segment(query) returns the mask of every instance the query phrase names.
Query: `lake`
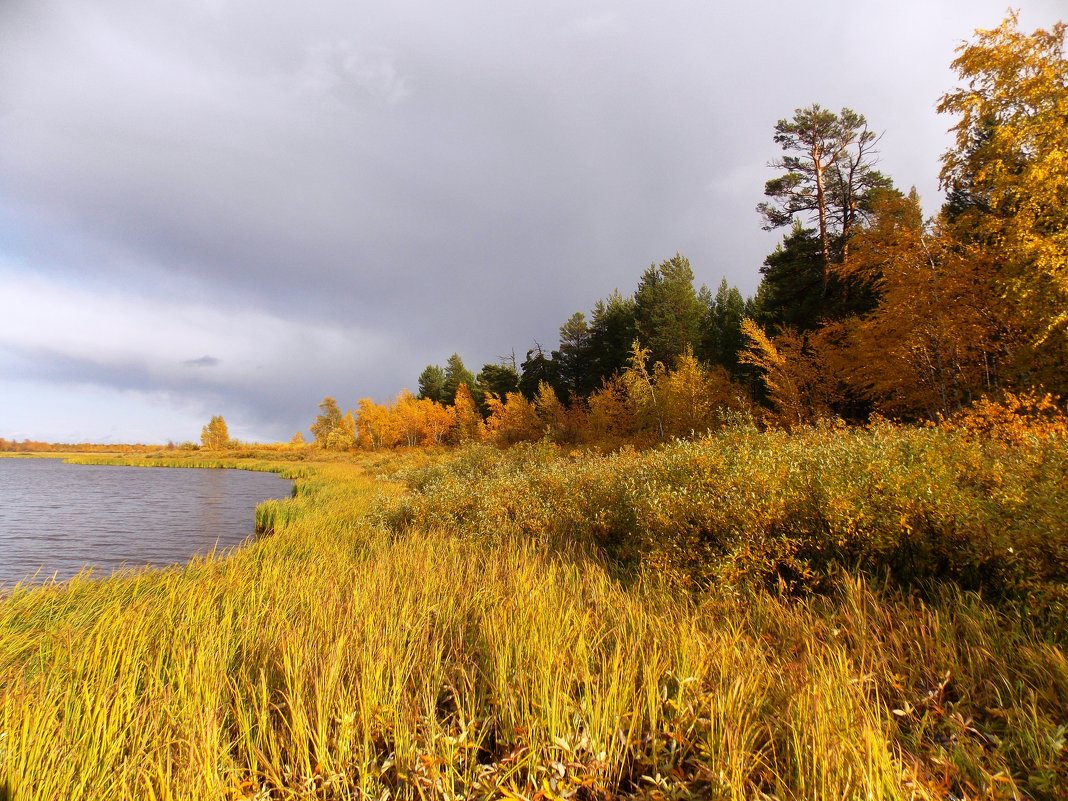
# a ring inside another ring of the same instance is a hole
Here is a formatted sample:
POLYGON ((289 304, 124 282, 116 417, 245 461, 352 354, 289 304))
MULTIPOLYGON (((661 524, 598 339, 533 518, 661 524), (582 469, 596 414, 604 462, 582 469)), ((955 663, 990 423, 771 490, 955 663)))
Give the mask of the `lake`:
POLYGON ((11 586, 39 570, 38 583, 55 574, 61 579, 69 578, 88 564, 103 576, 123 566, 163 566, 187 561, 190 557, 239 544, 255 533, 255 506, 266 499, 288 497, 293 483, 270 473, 237 470, 69 465, 55 459, 0 458, 0 586, 11 586))

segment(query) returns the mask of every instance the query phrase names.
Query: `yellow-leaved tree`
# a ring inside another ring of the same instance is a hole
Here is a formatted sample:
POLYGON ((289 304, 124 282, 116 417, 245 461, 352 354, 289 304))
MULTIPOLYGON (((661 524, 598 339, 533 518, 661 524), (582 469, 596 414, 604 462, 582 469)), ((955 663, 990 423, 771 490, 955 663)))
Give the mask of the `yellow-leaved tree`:
POLYGON ((355 425, 360 447, 367 450, 375 450, 393 447, 401 441, 403 436, 399 422, 390 407, 377 404, 370 398, 361 398, 358 403, 355 425))
POLYGON ((206 449, 213 450, 223 449, 229 446, 230 441, 227 424, 222 416, 213 416, 207 425, 202 428, 201 437, 202 446, 206 449))
POLYGON ((503 401, 491 394, 487 394, 486 401, 490 413, 486 423, 487 436, 498 446, 505 447, 521 442, 539 440, 543 434, 543 425, 533 405, 520 392, 507 392, 503 401))
POLYGON ((628 399, 627 388, 621 376, 615 374, 604 380, 601 387, 588 398, 589 411, 586 435, 589 440, 608 446, 613 446, 627 440, 636 431, 637 423, 628 399))
POLYGON ((762 328, 749 318, 744 318, 741 327, 747 344, 739 354, 739 363, 750 365, 758 369, 769 399, 777 414, 774 421, 789 429, 810 424, 819 419, 830 415, 831 406, 836 396, 834 381, 814 341, 786 326, 774 339, 769 338, 762 328))
POLYGON ((883 414, 931 418, 955 411, 998 386, 1000 354, 1014 335, 1001 318, 991 259, 978 247, 957 242, 943 222, 925 223, 916 190, 907 197, 888 192, 875 199, 871 223, 855 234, 849 256, 838 269, 855 284, 871 286, 879 300, 873 311, 821 330, 822 341, 836 341, 840 347, 823 349, 832 371, 883 414))
POLYGON ((355 446, 355 421, 350 413, 342 413, 333 397, 327 396, 319 405, 320 412, 310 429, 315 438, 315 443, 317 447, 330 450, 347 450, 355 446))
POLYGON ((722 366, 705 367, 695 357, 691 346, 687 346, 683 354, 677 358, 675 368, 660 377, 658 384, 664 415, 665 432, 669 436, 684 438, 704 434, 719 427, 721 423, 721 413, 728 410, 740 411, 749 407, 742 389, 731 381, 729 374, 722 366))
POLYGON ((971 241, 993 256, 1004 295, 1013 306, 1015 315, 1030 329, 1036 367, 1063 389, 1068 389, 1066 364, 1068 340, 1068 61, 1065 57, 1065 23, 1028 34, 1019 31, 1017 13, 1011 13, 996 29, 976 31, 976 40, 961 46, 952 65, 964 85, 942 97, 938 111, 958 115, 955 146, 944 154, 941 181, 949 193, 947 211, 963 241, 971 241))
POLYGON ((481 440, 484 434, 484 425, 480 414, 468 387, 466 384, 462 383, 458 385, 453 403, 453 410, 455 418, 455 426, 452 432, 452 438, 458 444, 464 444, 481 440))
POLYGON ((427 447, 437 446, 443 444, 446 437, 455 424, 455 417, 453 409, 445 406, 428 398, 422 398, 417 401, 422 411, 423 421, 423 437, 422 444, 427 447))

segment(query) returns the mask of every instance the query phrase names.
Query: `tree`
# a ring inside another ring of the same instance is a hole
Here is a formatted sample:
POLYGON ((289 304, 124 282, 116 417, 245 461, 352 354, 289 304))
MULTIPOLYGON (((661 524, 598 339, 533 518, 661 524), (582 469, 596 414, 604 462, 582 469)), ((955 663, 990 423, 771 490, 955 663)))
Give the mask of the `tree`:
POLYGON ((745 392, 731 380, 728 371, 721 366, 706 367, 697 360, 691 350, 687 350, 678 360, 674 369, 659 377, 657 388, 660 394, 664 415, 666 435, 682 438, 703 434, 721 425, 721 412, 726 410, 741 411, 750 407, 745 392))
POLYGON ((538 440, 543 434, 543 425, 537 414, 534 405, 518 392, 508 392, 503 400, 491 395, 486 398, 491 413, 486 422, 487 435, 498 445, 504 447, 520 442, 538 440))
POLYGON ((208 424, 203 427, 201 434, 201 440, 202 444, 205 449, 214 450, 223 449, 228 447, 230 442, 227 425, 222 416, 213 416, 210 420, 208 424))
POLYGON ((589 325, 586 343, 588 372, 587 387, 599 387, 605 381, 622 371, 627 366, 631 346, 637 334, 635 300, 631 297, 625 298, 616 290, 606 299, 597 302, 594 307, 589 325))
POLYGON ((426 418, 425 407, 407 390, 401 390, 395 401, 390 416, 404 444, 411 448, 418 445, 424 440, 426 433, 426 418))
POLYGON ((766 389, 767 397, 777 412, 777 421, 788 428, 809 424, 829 414, 834 394, 828 371, 818 352, 813 350, 806 338, 788 327, 773 340, 750 318, 742 321, 742 330, 748 343, 740 354, 741 363, 751 365, 758 370, 766 389))
POLYGON ((609 445, 617 443, 630 437, 636 432, 638 423, 630 403, 626 385, 621 375, 615 372, 589 397, 588 432, 593 439, 609 445))
POLYGON ((401 426, 389 407, 375 403, 373 399, 365 397, 358 401, 355 422, 356 437, 361 448, 369 450, 392 447, 399 443, 402 437, 401 426))
POLYGON ((437 403, 446 403, 445 392, 445 372, 439 365, 428 365, 418 377, 419 399, 428 399, 437 403))
POLYGON ((466 386, 469 393, 473 398, 479 395, 476 388, 476 381, 474 375, 465 367, 461 358, 457 353, 453 353, 448 359, 444 371, 443 398, 442 403, 454 404, 458 389, 462 385, 466 386))
POLYGON ((774 140, 787 154, 770 164, 773 168, 787 170, 784 174, 765 183, 765 195, 772 199, 757 206, 765 221, 764 230, 771 230, 792 224, 800 216, 815 223, 820 250, 822 295, 828 294, 833 265, 847 253, 849 237, 855 225, 866 213, 871 192, 875 189, 890 187, 890 181, 875 169, 877 135, 869 129, 864 116, 844 107, 838 114, 814 104, 807 108, 797 109, 792 120, 780 119, 776 125, 774 140))
POLYGON ((790 231, 766 258, 760 270, 762 278, 758 291, 759 305, 758 322, 774 333, 784 326, 789 326, 799 331, 809 331, 819 327, 827 301, 822 288, 823 266, 819 239, 814 229, 805 227, 796 219, 790 231))
POLYGON ((484 425, 478 409, 466 383, 459 383, 453 405, 455 417, 455 427, 452 433, 456 444, 464 444, 482 439, 484 430, 484 425))
POLYGON ((997 265, 999 282, 1019 318, 1029 326, 1037 357, 1064 387, 1068 354, 1068 143, 1068 61, 1065 57, 1066 24, 1058 22, 1050 31, 1040 29, 1028 35, 1017 30, 1017 13, 1011 13, 996 29, 976 31, 976 41, 960 46, 952 66, 965 85, 943 96, 937 110, 961 117, 953 129, 956 145, 942 156, 941 182, 950 195, 957 236, 989 250, 997 265))
POLYGON ((480 394, 484 396, 495 396, 499 399, 505 398, 508 393, 512 393, 518 390, 520 378, 518 373, 514 367, 508 364, 488 363, 483 366, 476 379, 480 394))
POLYGON ((586 395, 595 385, 591 380, 589 344, 590 336, 585 316, 582 312, 575 312, 559 330, 560 341, 559 350, 553 352, 552 359, 555 364, 558 383, 557 392, 567 399, 577 395, 586 395))
POLYGON ((629 364, 622 374, 622 383, 626 390, 628 402, 633 414, 636 428, 654 433, 657 440, 664 440, 666 435, 663 404, 658 385, 666 370, 663 362, 656 362, 649 366, 650 350, 642 347, 639 341, 635 340, 633 344, 629 364))
POLYGON ((319 405, 320 412, 310 428, 318 447, 330 450, 345 450, 351 448, 355 443, 355 422, 351 415, 343 414, 340 410, 334 397, 327 396, 319 405))
POLYGON ((420 399, 418 402, 423 409, 424 423, 424 434, 423 445, 429 447, 441 445, 455 424, 455 414, 453 408, 447 407, 428 399, 420 399))
POLYGON ((674 257, 658 265, 651 265, 643 274, 634 297, 637 334, 643 345, 649 349, 651 359, 670 367, 678 357, 700 340, 701 324, 706 308, 701 302, 694 287, 694 275, 688 259, 677 253, 674 257))
POLYGON ((535 343, 535 347, 527 351, 526 358, 522 364, 518 388, 528 400, 533 401, 537 396, 541 383, 547 383, 555 389, 559 383, 558 364, 551 356, 547 356, 540 344, 535 343))
POLYGON ((735 287, 731 287, 724 277, 709 305, 702 324, 702 354, 708 362, 722 366, 732 373, 736 373, 739 367, 737 354, 743 345, 743 337, 741 331, 741 321, 746 316, 745 302, 739 290, 735 287))
POLYGON ((542 430, 552 441, 561 442, 565 437, 565 432, 567 428, 567 410, 555 391, 548 383, 542 382, 533 403, 536 416, 540 423, 542 430))
POLYGON ((906 198, 890 192, 876 202, 874 220, 857 232, 851 254, 841 268, 846 275, 874 286, 880 299, 872 312, 844 322, 839 333, 826 328, 821 335, 826 339, 837 337, 843 346, 840 351, 827 351, 836 373, 884 414, 933 417, 958 410, 998 384, 1000 353, 1011 332, 998 316, 991 261, 979 248, 963 246, 955 242, 943 223, 925 224, 916 190, 906 198))
POLYGON ((292 447, 303 447, 306 443, 305 439, 302 432, 299 431, 294 434, 289 443, 292 447))

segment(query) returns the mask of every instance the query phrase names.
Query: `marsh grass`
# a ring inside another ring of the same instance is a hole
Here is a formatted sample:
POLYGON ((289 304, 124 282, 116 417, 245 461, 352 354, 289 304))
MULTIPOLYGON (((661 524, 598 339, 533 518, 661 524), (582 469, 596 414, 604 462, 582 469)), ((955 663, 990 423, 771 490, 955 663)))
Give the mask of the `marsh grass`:
MULTIPOLYGON (((270 536, 235 551, 196 560, 186 567, 15 589, 0 601, 0 782, 14 799, 463 798, 1063 798, 1068 791, 1065 743, 1068 675, 1062 644, 1033 621, 954 583, 931 585, 922 598, 892 582, 840 571, 821 593, 774 592, 754 583, 685 592, 653 562, 623 568, 585 537, 568 498, 597 489, 579 457, 532 453, 527 466, 473 450, 427 468, 421 455, 410 492, 371 474, 394 475, 404 460, 299 465, 294 498, 272 504, 270 536), (512 523, 493 530, 464 520, 548 468, 561 494, 563 529, 551 529, 551 500, 529 492, 528 518, 513 498, 512 523), (453 486, 449 475, 467 476, 467 493, 437 494, 453 486)), ((667 456, 624 454, 635 466, 667 456)))

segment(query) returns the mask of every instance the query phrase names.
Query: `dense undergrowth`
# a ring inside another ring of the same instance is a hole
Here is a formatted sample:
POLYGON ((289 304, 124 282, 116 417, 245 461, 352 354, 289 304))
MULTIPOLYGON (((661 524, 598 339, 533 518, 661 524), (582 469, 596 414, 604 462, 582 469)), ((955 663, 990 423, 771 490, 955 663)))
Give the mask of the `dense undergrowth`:
POLYGON ((396 504, 385 517, 394 525, 443 526, 470 536, 525 535, 555 548, 576 544, 593 546, 632 573, 639 564, 689 589, 713 586, 741 589, 757 585, 800 592, 830 587, 838 569, 857 570, 906 586, 947 579, 995 598, 1033 599, 1033 606, 1060 620, 1068 613, 1063 590, 1068 582, 1068 438, 1059 435, 1012 442, 950 430, 877 425, 867 429, 815 428, 792 434, 740 426, 703 439, 678 442, 650 451, 625 450, 605 456, 576 453, 566 458, 546 444, 509 449, 470 448, 453 459, 410 473, 413 493, 396 504))
POLYGON ((1062 798, 1068 796, 1068 665, 1059 600, 1065 577, 1065 442, 1048 436, 1011 443, 954 432, 883 427, 865 431, 814 430, 790 436, 735 429, 711 439, 610 456, 565 454, 543 445, 501 453, 477 448, 451 454, 297 465, 295 497, 261 510, 261 521, 273 534, 224 558, 200 559, 186 567, 10 591, 0 602, 0 797, 22 798, 780 798, 1062 798))

